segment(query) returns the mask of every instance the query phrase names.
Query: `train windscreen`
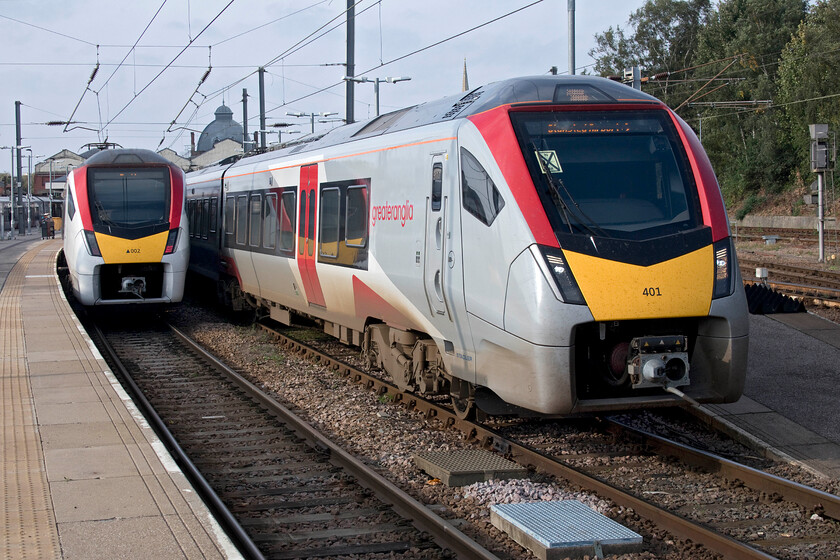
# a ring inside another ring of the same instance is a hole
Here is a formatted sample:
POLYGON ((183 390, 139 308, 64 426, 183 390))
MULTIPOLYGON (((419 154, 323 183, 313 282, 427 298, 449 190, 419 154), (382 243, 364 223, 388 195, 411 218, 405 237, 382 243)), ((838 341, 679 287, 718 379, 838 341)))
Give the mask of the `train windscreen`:
POLYGON ((134 229, 168 223, 169 219, 170 189, 170 176, 168 167, 135 169, 127 168, 114 169, 106 168, 90 168, 88 172, 88 184, 90 204, 94 228, 98 230, 100 227, 134 229))
POLYGON ((667 113, 660 110, 623 110, 619 111, 596 111, 514 112, 511 117, 532 178, 557 233, 640 240, 691 230, 700 226, 700 212, 697 206, 696 189, 685 154, 674 126, 667 113))

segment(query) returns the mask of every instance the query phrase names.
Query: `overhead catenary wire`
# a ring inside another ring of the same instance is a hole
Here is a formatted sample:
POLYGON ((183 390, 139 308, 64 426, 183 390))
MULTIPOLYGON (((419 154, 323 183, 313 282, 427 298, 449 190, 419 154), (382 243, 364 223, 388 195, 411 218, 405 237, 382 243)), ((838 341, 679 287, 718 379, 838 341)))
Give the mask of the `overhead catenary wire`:
MULTIPOLYGON (((405 59, 455 39, 497 22, 543 2, 545 0, 536 0, 525 5, 428 45, 382 63, 358 74, 363 74, 386 66, 405 59)), ((341 27, 344 23, 338 24, 324 32, 320 33, 332 23, 346 14, 347 10, 343 10, 340 14, 329 20, 314 31, 284 51, 274 57, 262 66, 267 67, 275 64, 336 28, 341 27)), ((328 91, 333 88, 344 85, 345 81, 341 80, 323 87, 318 88, 308 94, 303 95, 291 100, 285 101, 267 110, 266 114, 272 113, 280 109, 328 91)), ((218 89, 204 97, 202 104, 211 101, 240 84, 258 72, 255 70, 240 78, 218 89)), ((360 11, 357 15, 366 11, 379 4, 380 0, 360 11)), ((189 127, 193 121, 189 120, 180 128, 189 127)), ((360 5, 361 1, 354 3, 354 7, 360 5)))
POLYGON ((321 0, 305 7, 262 24, 251 29, 247 30, 215 43, 211 46, 218 46, 263 28, 313 8, 321 4, 330 2, 332 0, 321 0))
MULTIPOLYGON (((536 0, 528 4, 482 23, 416 50, 397 57, 375 66, 362 72, 358 72, 357 75, 365 74, 405 59, 440 45, 460 37, 491 24, 506 18, 543 2, 545 0, 536 0)), ((276 106, 266 111, 266 113, 271 113, 285 106, 291 105, 298 102, 333 88, 344 84, 343 80, 321 88, 314 92, 302 96, 295 99, 276 106)))
POLYGON ((168 64, 158 73, 138 92, 133 96, 131 100, 122 107, 102 128, 106 127, 112 122, 121 114, 147 89, 183 54, 192 43, 196 40, 232 5, 235 0, 230 0, 219 12, 195 37, 190 39, 189 43, 183 48, 179 52, 173 59, 170 64, 168 64))
POLYGON ((169 0, 164 0, 159 7, 129 50, 118 64, 110 75, 100 87, 97 91, 97 93, 103 89, 110 81, 119 70, 128 58, 135 50, 140 41, 149 29, 167 2, 169 0))
POLYGON ((76 41, 91 46, 100 47, 95 43, 76 37, 40 26, 4 15, 0 13, 0 18, 6 19, 30 27, 74 41, 76 41))
MULTIPOLYGON (((264 68, 277 63, 282 60, 287 56, 294 53, 337 28, 343 26, 343 22, 336 25, 319 35, 318 33, 335 21, 347 13, 348 8, 319 27, 314 31, 278 55, 262 66, 264 68)), ((253 71, 233 82, 205 96, 202 102, 213 99, 224 93, 247 79, 257 73, 257 69, 253 71)), ((363 13, 377 4, 382 0, 378 0, 377 2, 359 12, 359 14, 363 13)), ((353 6, 360 4, 362 0, 358 0, 353 6)), ((188 121, 184 126, 189 126, 192 121, 188 121)))
MULTIPOLYGON (((100 92, 110 81, 132 52, 156 18, 168 0, 164 0, 160 6, 135 42, 134 46, 127 52, 125 56, 106 80, 95 92, 97 97, 97 107, 99 108, 98 98, 100 92)), ((84 98, 87 91, 91 91, 90 86, 97 73, 100 66, 99 57, 99 48, 97 45, 97 61, 96 66, 80 98, 67 121, 68 124, 65 125, 64 132, 68 132, 69 123, 73 121, 75 114, 84 98)), ((101 124, 101 110, 100 112, 100 126, 101 124)))

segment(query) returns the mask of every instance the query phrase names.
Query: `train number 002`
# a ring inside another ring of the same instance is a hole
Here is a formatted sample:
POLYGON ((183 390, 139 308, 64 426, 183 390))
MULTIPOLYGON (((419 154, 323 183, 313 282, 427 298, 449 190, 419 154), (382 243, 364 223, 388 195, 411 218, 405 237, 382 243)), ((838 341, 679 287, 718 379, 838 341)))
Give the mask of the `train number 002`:
POLYGON ((657 296, 661 296, 661 293, 659 287, 648 287, 643 290, 642 294, 645 296, 651 296, 655 297, 657 296))
POLYGON ((142 251, 138 248, 130 248, 127 252, 131 254, 140 254, 141 252, 142 251))

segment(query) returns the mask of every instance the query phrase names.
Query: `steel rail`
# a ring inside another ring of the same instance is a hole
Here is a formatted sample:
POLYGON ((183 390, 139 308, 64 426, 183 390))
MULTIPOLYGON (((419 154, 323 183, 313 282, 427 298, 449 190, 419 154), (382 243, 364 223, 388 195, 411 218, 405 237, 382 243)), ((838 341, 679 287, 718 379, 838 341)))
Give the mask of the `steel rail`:
POLYGON ((264 560, 263 555, 207 481, 183 450, 160 417, 136 384, 98 325, 93 325, 94 330, 111 362, 119 371, 122 381, 130 395, 155 432, 213 514, 216 519, 244 556, 256 560, 264 560))
POLYGON ((834 286, 840 286, 840 274, 833 271, 816 268, 804 267, 788 264, 776 263, 762 264, 760 260, 747 257, 739 257, 738 261, 742 268, 755 268, 762 267, 767 269, 772 272, 777 272, 781 275, 799 278, 813 278, 826 281, 827 284, 834 286))
POLYGON ((423 412, 427 418, 437 417, 447 426, 460 430, 469 438, 477 440, 483 447, 494 449, 526 467, 556 476, 609 499, 622 506, 631 508, 638 514, 679 538, 701 543, 710 550, 735 560, 771 560, 775 557, 683 517, 667 511, 654 504, 623 491, 598 478, 561 463, 538 451, 508 439, 493 430, 476 423, 460 419, 451 411, 421 397, 403 393, 395 386, 344 363, 306 344, 286 336, 267 325, 260 323, 262 328, 278 337, 288 347, 313 358, 326 367, 340 374, 346 375, 380 395, 389 394, 395 404, 403 403, 407 408, 423 412))
POLYGON ((455 552, 459 558, 467 558, 479 560, 500 560, 496 556, 465 535, 453 525, 437 515, 428 508, 317 431, 309 424, 289 409, 266 394, 258 387, 216 358, 188 336, 170 324, 170 329, 187 345, 232 379, 241 389, 254 399, 287 422, 296 434, 309 442, 318 449, 330 455, 331 460, 349 472, 395 509, 402 516, 413 521, 416 527, 431 534, 438 544, 455 552))
POLYGON ((811 300, 815 303, 830 307, 840 305, 840 290, 828 288, 823 288, 798 284, 774 281, 763 282, 751 281, 745 281, 744 285, 760 284, 786 295, 796 298, 811 300))
POLYGON ((658 453, 671 456, 712 473, 717 473, 730 480, 738 480, 754 490, 778 495, 807 509, 840 521, 840 497, 746 466, 708 452, 685 445, 628 425, 613 418, 607 418, 603 421, 613 426, 607 429, 635 436, 641 439, 648 448, 655 449, 658 453))

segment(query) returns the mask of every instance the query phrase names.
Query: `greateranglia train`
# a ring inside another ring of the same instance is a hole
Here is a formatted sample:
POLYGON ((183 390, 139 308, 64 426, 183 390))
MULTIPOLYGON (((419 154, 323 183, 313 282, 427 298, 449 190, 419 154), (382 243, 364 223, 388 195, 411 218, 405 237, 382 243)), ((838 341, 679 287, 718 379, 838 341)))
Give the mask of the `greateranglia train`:
POLYGON ((309 318, 346 343, 358 345, 369 364, 384 368, 401 388, 425 394, 449 394, 459 415, 469 415, 476 405, 490 414, 510 412, 562 415, 679 403, 680 392, 700 402, 732 402, 742 395, 749 339, 747 307, 720 190, 708 159, 691 128, 659 100, 624 85, 601 78, 543 76, 507 80, 339 128, 305 142, 186 175, 192 270, 214 279, 226 301, 237 308, 252 307, 287 325, 298 314, 309 318))
POLYGON ((64 215, 64 253, 74 296, 85 306, 123 304, 167 304, 181 301, 189 259, 189 241, 185 211, 184 174, 180 168, 150 150, 136 149, 116 149, 97 152, 68 175, 64 215))

